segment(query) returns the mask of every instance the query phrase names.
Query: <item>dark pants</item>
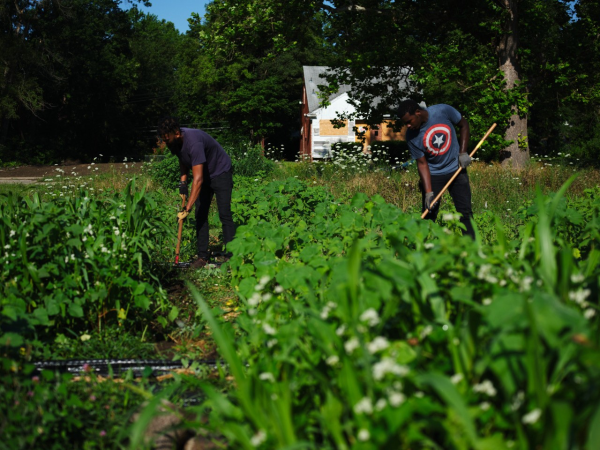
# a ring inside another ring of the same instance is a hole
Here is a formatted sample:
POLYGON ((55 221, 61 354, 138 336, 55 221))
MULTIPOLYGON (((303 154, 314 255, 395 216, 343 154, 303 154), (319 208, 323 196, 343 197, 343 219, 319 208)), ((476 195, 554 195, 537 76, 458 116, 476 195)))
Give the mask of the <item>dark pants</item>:
POLYGON ((224 245, 234 239, 236 228, 232 218, 231 203, 233 184, 232 173, 230 171, 211 179, 204 179, 199 196, 195 203, 195 209, 197 240, 198 257, 204 259, 208 260, 210 255, 208 250, 209 242, 209 229, 208 218, 210 205, 212 201, 213 196, 216 196, 217 206, 219 215, 222 225, 224 245))
MULTIPOLYGON (((467 230, 462 233, 473 238, 475 237, 474 230, 471 221, 473 216, 471 202, 471 193, 468 175, 466 171, 462 170, 461 172, 449 187, 448 190, 453 200, 456 209, 462 216, 460 220, 465 226, 467 230)), ((432 190, 435 198, 452 177, 455 173, 451 173, 446 175, 431 175, 432 190)), ((439 211, 439 202, 428 214, 426 218, 435 222, 439 211)), ((422 184, 420 185, 422 196, 422 213, 426 209, 424 204, 425 194, 422 184)))

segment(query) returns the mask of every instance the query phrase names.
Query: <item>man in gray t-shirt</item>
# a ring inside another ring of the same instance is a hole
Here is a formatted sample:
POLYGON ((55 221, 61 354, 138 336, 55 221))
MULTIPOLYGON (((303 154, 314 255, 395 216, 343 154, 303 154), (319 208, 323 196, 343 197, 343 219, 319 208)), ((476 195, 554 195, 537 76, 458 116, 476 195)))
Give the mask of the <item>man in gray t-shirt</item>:
POLYGON ((207 133, 199 129, 181 128, 175 118, 171 117, 162 118, 158 127, 158 134, 167 145, 170 151, 178 157, 180 166, 180 193, 187 197, 189 192, 187 181, 190 170, 192 171, 193 180, 191 192, 184 210, 178 214, 178 220, 184 220, 195 204, 195 209, 198 255, 198 259, 192 264, 192 268, 200 268, 208 264, 210 255, 208 250, 209 238, 208 213, 213 196, 216 197, 219 216, 222 224, 223 238, 225 245, 233 239, 236 228, 232 218, 231 207, 231 201, 233 185, 231 159, 219 143, 207 133))
POLYGON ((433 200, 449 181, 460 166, 463 170, 452 183, 448 189, 457 210, 461 215, 461 222, 466 228, 465 234, 474 238, 474 230, 471 223, 472 214, 470 185, 466 168, 471 163, 471 159, 467 151, 470 137, 470 127, 465 118, 453 107, 445 104, 434 105, 427 108, 422 107, 413 100, 405 100, 399 105, 398 116, 407 127, 406 138, 412 156, 416 161, 421 181, 420 185, 422 194, 422 211, 429 210, 428 219, 435 221, 438 213, 438 205, 432 204, 433 200), (457 138, 454 126, 458 126, 460 130, 460 139, 457 138))

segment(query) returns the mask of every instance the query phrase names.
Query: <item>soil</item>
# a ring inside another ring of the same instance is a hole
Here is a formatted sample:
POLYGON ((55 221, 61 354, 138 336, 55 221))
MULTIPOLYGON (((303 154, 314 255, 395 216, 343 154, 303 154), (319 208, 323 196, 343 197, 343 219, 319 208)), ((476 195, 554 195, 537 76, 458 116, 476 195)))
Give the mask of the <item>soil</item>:
POLYGON ((140 174, 142 166, 141 162, 134 163, 105 163, 95 164, 65 163, 57 165, 45 166, 35 166, 31 165, 12 168, 0 168, 0 179, 15 179, 15 181, 26 178, 29 179, 41 179, 45 177, 54 176, 58 174, 69 176, 75 174, 79 176, 102 174, 115 172, 121 174, 140 174), (55 169, 60 169, 65 172, 60 172, 55 169))

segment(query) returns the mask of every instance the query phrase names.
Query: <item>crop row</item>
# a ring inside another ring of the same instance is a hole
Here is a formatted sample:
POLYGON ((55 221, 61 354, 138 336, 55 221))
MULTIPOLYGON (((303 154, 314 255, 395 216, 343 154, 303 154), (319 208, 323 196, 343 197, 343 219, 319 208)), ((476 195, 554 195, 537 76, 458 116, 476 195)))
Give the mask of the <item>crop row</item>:
POLYGON ((493 246, 462 237, 445 228, 403 213, 377 197, 355 196, 349 204, 339 204, 322 190, 292 179, 270 183, 260 192, 243 192, 236 199, 235 215, 243 224, 229 247, 235 254, 228 265, 242 304, 236 323, 221 322, 197 294, 196 298, 234 375, 236 390, 224 396, 205 386, 210 401, 202 407, 212 409, 211 424, 239 448, 290 448, 299 444, 311 448, 476 448, 480 449, 531 448, 599 448, 600 405, 600 353, 598 349, 599 213, 598 192, 593 190, 575 205, 564 200, 564 189, 552 197, 542 196, 519 212, 524 220, 519 239, 508 241, 501 225, 496 226, 493 246))

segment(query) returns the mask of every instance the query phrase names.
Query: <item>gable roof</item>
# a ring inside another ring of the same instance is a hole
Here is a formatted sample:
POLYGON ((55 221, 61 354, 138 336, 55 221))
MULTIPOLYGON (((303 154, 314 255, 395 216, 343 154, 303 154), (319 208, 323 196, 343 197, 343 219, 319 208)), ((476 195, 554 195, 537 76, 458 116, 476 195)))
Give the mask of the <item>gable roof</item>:
MULTIPOLYGON (((308 112, 311 113, 320 107, 320 100, 318 96, 319 89, 317 85, 329 85, 323 75, 329 70, 329 66, 303 66, 304 79, 308 103, 308 112)), ((331 101, 346 92, 348 92, 352 89, 350 85, 341 85, 339 91, 329 97, 328 100, 331 101)))
MULTIPOLYGON (((311 113, 320 108, 320 100, 318 96, 319 90, 318 85, 328 85, 323 75, 331 69, 327 66, 303 66, 304 78, 308 103, 308 113, 311 113)), ((408 68, 403 68, 401 77, 397 79, 397 87, 403 90, 408 88, 410 84, 408 78, 409 72, 408 68)), ((352 85, 341 85, 339 91, 327 98, 330 102, 343 94, 352 90, 352 85)), ((370 102, 373 107, 377 106, 381 101, 382 97, 374 97, 370 102)), ((390 93, 394 90, 391 84, 386 87, 390 93)), ((406 99, 402 98, 399 101, 406 99)))

